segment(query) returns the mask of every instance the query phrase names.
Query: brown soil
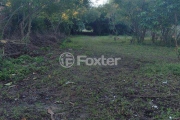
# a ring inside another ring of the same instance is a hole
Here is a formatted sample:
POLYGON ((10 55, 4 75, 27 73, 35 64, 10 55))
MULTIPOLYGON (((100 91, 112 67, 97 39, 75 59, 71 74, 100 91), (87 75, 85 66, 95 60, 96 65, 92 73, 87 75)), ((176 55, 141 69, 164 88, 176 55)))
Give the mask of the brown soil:
POLYGON ((65 37, 65 35, 63 34, 50 34, 52 33, 46 34, 41 34, 35 33, 37 34, 31 34, 30 41, 28 44, 26 44, 20 41, 7 40, 6 43, 1 43, 0 48, 4 47, 4 52, 6 57, 11 57, 15 58, 25 54, 32 56, 37 56, 43 54, 42 50, 40 50, 40 48, 45 47, 53 47, 58 45, 63 42, 63 41, 65 37))

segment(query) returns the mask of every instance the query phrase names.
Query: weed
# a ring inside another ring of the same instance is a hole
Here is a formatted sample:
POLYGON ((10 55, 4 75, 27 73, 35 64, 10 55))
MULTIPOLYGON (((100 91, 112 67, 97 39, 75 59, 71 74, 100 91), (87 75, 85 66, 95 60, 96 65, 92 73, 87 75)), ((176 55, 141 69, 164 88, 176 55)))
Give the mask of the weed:
POLYGON ((37 57, 33 58, 27 55, 23 55, 16 59, 8 58, 10 59, 1 59, 0 64, 0 80, 22 80, 27 75, 31 73, 31 72, 43 70, 46 68, 44 67, 37 67, 37 66, 42 64, 44 62, 44 58, 42 57, 37 57))

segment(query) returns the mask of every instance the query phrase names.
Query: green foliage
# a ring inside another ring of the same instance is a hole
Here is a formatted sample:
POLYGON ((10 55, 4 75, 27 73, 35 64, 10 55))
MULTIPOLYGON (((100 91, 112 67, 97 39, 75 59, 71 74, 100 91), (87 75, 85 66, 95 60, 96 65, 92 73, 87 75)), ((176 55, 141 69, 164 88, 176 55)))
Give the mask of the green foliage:
MULTIPOLYGON (((114 2, 118 4, 120 6, 119 8, 122 14, 121 15, 123 19, 121 19, 124 23, 130 26, 134 33, 134 36, 137 40, 140 43, 144 42, 144 37, 147 30, 151 31, 155 33, 160 33, 160 36, 162 36, 161 40, 162 44, 170 46, 175 41, 172 41, 172 37, 175 33, 176 29, 172 27, 175 25, 176 26, 179 22, 180 15, 176 13, 179 13, 180 11, 179 7, 180 3, 179 1, 171 0, 173 1, 167 0, 120 0, 114 0, 114 2), (176 19, 177 16, 177 21, 176 19)), ((153 37, 152 41, 155 42, 153 37)))
POLYGON ((166 112, 162 110, 160 111, 162 111, 160 115, 161 116, 155 116, 155 119, 168 119, 166 118, 172 119, 179 118, 180 116, 180 112, 179 111, 175 112, 174 113, 173 109, 169 108, 163 108, 167 111, 166 112))
POLYGON ((86 24, 84 24, 88 27, 91 26, 95 35, 100 35, 117 34, 122 34, 127 32, 127 25, 123 24, 121 21, 122 15, 121 15, 117 4, 107 4, 105 5, 97 8, 93 8, 86 12, 85 16, 86 24))
POLYGON ((11 17, 7 19, 8 23, 5 22, 5 28, 11 28, 13 29, 6 31, 11 33, 18 32, 21 36, 26 37, 32 32, 43 31, 63 32, 67 34, 75 34, 83 29, 87 26, 91 26, 94 30, 94 33, 98 35, 104 35, 112 33, 115 34, 127 32, 129 33, 133 32, 133 35, 141 44, 144 40, 146 31, 160 32, 162 37, 163 36, 162 40, 164 44, 171 44, 171 37, 174 31, 170 28, 174 25, 178 25, 175 22, 175 15, 177 15, 178 23, 180 18, 179 14, 180 8, 179 9, 180 2, 176 0, 128 0, 111 0, 110 3, 96 8, 90 7, 90 0, 57 0, 50 1, 48 0, 3 0, 3 2, 6 6, 5 14, 9 14, 11 17), (128 29, 123 31, 122 29, 128 29))
POLYGON ((66 48, 71 49, 81 49, 83 47, 79 45, 74 43, 73 41, 72 43, 72 40, 68 38, 61 44, 60 48, 63 49, 68 49, 66 48))
POLYGON ((169 74, 173 74, 179 76, 180 76, 180 64, 176 63, 177 64, 170 63, 172 64, 163 63, 161 64, 149 64, 142 68, 142 70, 145 75, 152 76, 155 74, 160 75, 169 74))
POLYGON ((75 0, 77 1, 71 0, 59 0, 61 1, 53 0, 52 1, 46 0, 14 0, 4 0, 3 2, 6 6, 5 14, 7 14, 11 16, 11 18, 7 17, 7 21, 8 22, 4 21, 5 25, 5 28, 9 27, 13 28, 11 30, 3 31, 3 33, 7 32, 11 35, 15 32, 21 35, 21 38, 28 37, 29 37, 30 33, 39 31, 41 32, 48 31, 52 31, 56 33, 59 32, 63 32, 67 34, 70 34, 73 25, 75 24, 78 26, 83 21, 82 16, 85 12, 86 10, 89 6, 89 0, 75 0), (14 11, 13 13, 11 12, 14 11))
POLYGON ((22 56, 16 59, 2 59, 1 57, 0 66, 0 80, 21 80, 27 76, 25 75, 27 75, 33 72, 37 71, 41 72, 40 71, 46 68, 42 67, 37 67, 43 64, 44 62, 44 61, 43 57, 37 57, 33 58, 29 56, 25 55, 22 56))

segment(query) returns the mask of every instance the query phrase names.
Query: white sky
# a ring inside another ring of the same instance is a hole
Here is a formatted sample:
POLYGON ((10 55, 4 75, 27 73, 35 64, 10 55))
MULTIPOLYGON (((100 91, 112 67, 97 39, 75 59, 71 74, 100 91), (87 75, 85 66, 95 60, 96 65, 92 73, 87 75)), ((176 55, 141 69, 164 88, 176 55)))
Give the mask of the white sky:
POLYGON ((105 4, 108 0, 91 0, 91 1, 93 5, 93 6, 97 6, 105 4))

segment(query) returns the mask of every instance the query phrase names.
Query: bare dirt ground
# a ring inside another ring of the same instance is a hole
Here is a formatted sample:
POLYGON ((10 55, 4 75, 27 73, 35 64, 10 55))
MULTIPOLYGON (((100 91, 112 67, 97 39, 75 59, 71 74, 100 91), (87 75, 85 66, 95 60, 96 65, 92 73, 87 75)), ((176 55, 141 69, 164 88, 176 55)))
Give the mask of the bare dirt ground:
MULTIPOLYGON (((62 48, 53 48, 44 56, 45 62, 44 66, 48 66, 48 68, 45 72, 41 73, 34 71, 23 80, 16 82, 9 86, 0 86, 0 119, 3 120, 57 120, 124 120, 128 119, 133 120, 142 120, 163 119, 167 120, 171 118, 175 120, 180 118, 180 86, 180 79, 179 75, 171 73, 165 74, 161 74, 154 72, 149 76, 145 74, 142 68, 147 65, 153 66, 156 62, 153 60, 140 59, 142 58, 127 55, 121 51, 112 52, 113 48, 119 43, 116 43, 111 45, 101 40, 97 42, 95 48, 81 45, 77 46, 76 39, 73 42, 66 45, 62 48), (74 56, 79 55, 86 55, 90 57, 98 57, 102 54, 106 55, 106 57, 121 57, 122 59, 117 66, 76 66, 76 65, 69 69, 65 69, 60 66, 58 61, 59 55, 64 52, 70 52, 74 54, 74 56), (106 44, 110 48, 105 51, 100 49, 101 46, 106 44)), ((8 82, 4 81, 0 83, 3 85, 8 82)))

